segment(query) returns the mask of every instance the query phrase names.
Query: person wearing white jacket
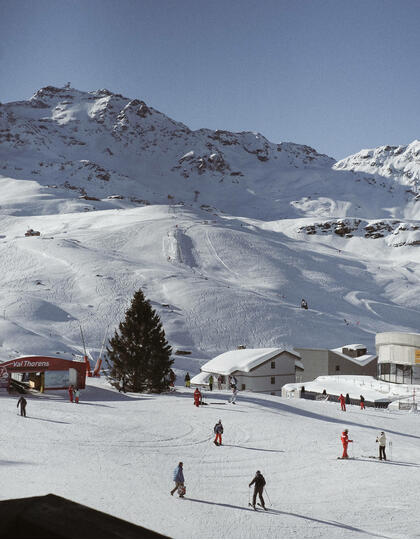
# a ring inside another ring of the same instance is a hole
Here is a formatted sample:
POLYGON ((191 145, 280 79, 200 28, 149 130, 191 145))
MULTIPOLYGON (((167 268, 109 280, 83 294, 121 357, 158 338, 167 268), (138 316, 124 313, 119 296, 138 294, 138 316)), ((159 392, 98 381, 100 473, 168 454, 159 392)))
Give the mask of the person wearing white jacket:
POLYGON ((378 437, 377 436, 376 441, 379 445, 379 460, 383 460, 382 459, 386 460, 386 455, 385 451, 386 443, 386 437, 384 432, 382 431, 378 437))

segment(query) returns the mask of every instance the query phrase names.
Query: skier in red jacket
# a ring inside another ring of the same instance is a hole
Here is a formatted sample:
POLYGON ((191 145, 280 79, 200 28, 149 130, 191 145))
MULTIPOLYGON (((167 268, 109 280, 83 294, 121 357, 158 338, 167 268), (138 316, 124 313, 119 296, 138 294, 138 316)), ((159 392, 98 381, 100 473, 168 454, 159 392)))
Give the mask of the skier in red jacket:
POLYGON ((348 459, 347 449, 349 441, 350 442, 354 442, 351 440, 349 440, 348 435, 348 431, 346 428, 342 433, 341 439, 343 446, 343 452, 342 459, 348 459))
POLYGON ((339 398, 341 406, 341 409, 342 411, 346 411, 345 400, 345 396, 344 398, 343 394, 340 394, 339 398))
POLYGON ((199 407, 201 400, 202 396, 200 391, 197 387, 196 390, 194 392, 194 405, 197 407, 199 407))

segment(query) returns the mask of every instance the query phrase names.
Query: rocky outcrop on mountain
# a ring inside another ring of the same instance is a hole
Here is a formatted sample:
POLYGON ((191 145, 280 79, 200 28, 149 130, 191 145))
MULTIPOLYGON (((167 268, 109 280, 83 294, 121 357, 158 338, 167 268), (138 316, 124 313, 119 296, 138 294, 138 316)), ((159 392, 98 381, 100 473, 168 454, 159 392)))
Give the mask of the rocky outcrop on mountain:
POLYGON ((338 220, 329 220, 324 222, 316 223, 299 227, 298 232, 310 235, 335 235, 346 238, 361 237, 372 239, 386 238, 387 245, 396 247, 420 245, 420 226, 416 223, 412 223, 402 222, 398 220, 391 220, 369 221, 357 219, 340 219, 338 220))

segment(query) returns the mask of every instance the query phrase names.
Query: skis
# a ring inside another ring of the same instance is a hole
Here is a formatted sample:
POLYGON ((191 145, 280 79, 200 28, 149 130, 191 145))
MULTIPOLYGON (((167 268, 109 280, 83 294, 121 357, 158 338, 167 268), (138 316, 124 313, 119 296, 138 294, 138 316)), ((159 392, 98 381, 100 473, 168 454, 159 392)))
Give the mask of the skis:
POLYGON ((341 457, 337 457, 338 460, 346 460, 344 461, 349 460, 353 460, 356 458, 352 457, 345 458, 341 457))
MULTIPOLYGON (((253 504, 249 502, 248 505, 251 507, 256 511, 258 511, 258 509, 257 508, 253 506, 253 504)), ((264 507, 259 503, 257 503, 258 506, 262 508, 266 511, 268 511, 270 510, 264 507)))

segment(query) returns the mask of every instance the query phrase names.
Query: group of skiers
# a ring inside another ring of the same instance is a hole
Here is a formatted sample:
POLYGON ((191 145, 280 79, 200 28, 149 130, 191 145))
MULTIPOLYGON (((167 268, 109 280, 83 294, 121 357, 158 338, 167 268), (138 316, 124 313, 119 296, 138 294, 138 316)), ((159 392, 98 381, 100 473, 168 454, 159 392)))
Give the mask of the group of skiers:
POLYGON ((79 402, 80 394, 80 390, 72 385, 70 385, 68 389, 70 402, 80 403, 79 402))
MULTIPOLYGON (((217 382, 218 390, 222 390, 222 385, 224 384, 225 380, 224 376, 220 375, 219 375, 217 379, 217 382)), ((186 388, 190 388, 191 384, 191 378, 189 373, 187 371, 187 373, 184 378, 186 388)), ((208 379, 209 390, 211 391, 213 390, 214 382, 214 378, 212 374, 211 374, 208 379)), ((236 378, 233 377, 235 380, 236 382, 236 378)))
MULTIPOLYGON (((228 402, 232 404, 236 404, 236 398, 238 393, 237 384, 237 379, 233 376, 229 376, 229 382, 232 392, 232 394, 228 401, 228 402)), ((202 394, 198 386, 193 393, 194 405, 197 407, 204 404, 202 394)), ((212 374, 209 378, 210 391, 212 390, 213 380, 212 374), (210 381, 211 378, 211 383, 210 381)), ((186 379, 186 386, 190 388, 190 378, 186 379)), ((187 374, 189 378, 189 374, 187 373, 187 374)))
MULTIPOLYGON (((379 446, 379 457, 378 455, 379 460, 386 460, 386 450, 385 452, 386 444, 386 435, 382 430, 378 436, 377 435, 376 441, 379 446)), ((343 456, 339 459, 350 459, 347 452, 348 444, 353 442, 353 440, 350 440, 348 434, 348 429, 344 429, 341 436, 341 440, 343 447, 343 456)))
MULTIPOLYGON (((344 398, 342 392, 339 397, 341 408, 342 411, 346 411, 346 403, 347 405, 351 404, 351 401, 348 392, 344 398)), ((361 410, 365 410, 365 399, 361 394, 360 396, 360 406, 361 410)))
MULTIPOLYGON (((254 490, 252 502, 248 503, 257 511, 256 504, 257 494, 260 501, 259 505, 265 510, 266 510, 265 502, 263 496, 263 492, 266 485, 266 482, 264 477, 259 470, 257 470, 254 478, 249 484, 249 488, 254 484, 254 490)), ((186 493, 185 481, 183 469, 183 462, 179 462, 173 473, 173 480, 175 484, 174 488, 170 492, 172 497, 176 491, 180 498, 184 498, 186 493)), ((220 425, 221 423, 220 419, 219 421, 220 425)))

